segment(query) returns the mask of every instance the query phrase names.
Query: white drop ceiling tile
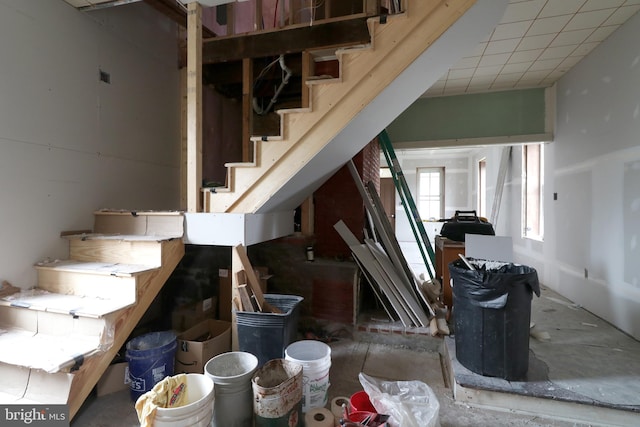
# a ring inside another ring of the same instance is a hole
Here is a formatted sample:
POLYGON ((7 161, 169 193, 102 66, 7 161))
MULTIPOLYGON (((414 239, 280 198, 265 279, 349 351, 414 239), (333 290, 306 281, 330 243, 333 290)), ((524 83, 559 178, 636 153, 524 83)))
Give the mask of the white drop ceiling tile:
POLYGON ((572 14, 576 12, 585 4, 586 0, 549 0, 544 7, 540 13, 538 17, 542 18, 563 15, 572 14))
POLYGON ((559 58, 563 59, 571 54, 579 45, 575 44, 576 45, 571 45, 555 47, 550 47, 546 49, 539 57, 540 60, 554 59, 559 58))
POLYGON ((469 68, 465 69, 453 69, 449 71, 447 79, 457 79, 470 78, 473 76, 475 69, 473 68, 469 68))
POLYGON ((586 55, 594 49, 599 43, 595 42, 591 43, 584 43, 579 46, 572 54, 571 56, 584 56, 586 55))
POLYGON ((594 11, 577 13, 567 24, 564 30, 567 31, 585 29, 596 28, 603 24, 613 13, 615 9, 606 9, 602 10, 598 10, 594 11))
POLYGON ((440 96, 444 95, 444 88, 435 88, 431 87, 425 92, 423 96, 428 97, 433 97, 440 96))
POLYGON ((554 34, 560 32, 571 19, 573 15, 562 15, 551 17, 538 19, 532 24, 526 35, 531 36, 546 34, 554 34))
POLYGON ((480 85, 490 85, 495 79, 495 75, 475 75, 472 79, 471 77, 470 85, 476 86, 476 87, 480 85))
POLYGON ((471 79, 469 78, 467 79, 448 79, 445 86, 447 91, 451 89, 460 88, 466 88, 469 84, 471 79))
POLYGON ((516 22, 504 24, 500 24, 495 28, 493 33, 490 40, 503 40, 508 39, 519 38, 523 37, 533 22, 533 20, 528 20, 526 21, 516 22))
POLYGON ((615 8, 620 6, 624 4, 625 0, 587 0, 587 2, 582 6, 580 10, 582 12, 610 8, 615 8))
POLYGON ((507 62, 507 64, 529 62, 535 61, 544 50, 545 49, 533 49, 535 50, 520 51, 514 52, 511 56, 507 62))
POLYGON ((629 5, 633 5, 640 4, 640 0, 626 0, 624 4, 625 6, 629 5))
POLYGON ((530 1, 514 2, 508 4, 504 15, 501 21, 503 23, 507 23, 527 20, 537 16, 542 9, 546 2, 546 0, 528 0, 530 1))
POLYGON ((603 26, 614 25, 621 25, 632 16, 636 14, 640 9, 640 5, 633 5, 631 6, 625 6, 618 9, 604 22, 603 26))
POLYGON ((547 70, 542 70, 540 71, 530 71, 525 73, 519 83, 530 85, 538 85, 550 72, 547 70))
POLYGON ((497 79, 490 87, 490 89, 495 90, 503 90, 514 89, 517 83, 517 82, 502 81, 498 80, 497 79))
POLYGON ((564 58, 554 58, 556 59, 539 60, 534 62, 531 66, 527 72, 546 70, 550 71, 553 70, 560 65, 564 58))
POLYGON ((533 64, 533 60, 529 62, 523 62, 510 64, 506 64, 501 71, 501 74, 510 73, 523 73, 529 69, 529 67, 533 64))
POLYGON ((478 67, 476 70, 475 75, 478 76, 485 76, 489 75, 492 76, 497 74, 501 71, 502 67, 502 65, 494 65, 496 66, 478 67))
POLYGON ((463 58, 457 62, 453 67, 452 65, 452 69, 456 69, 473 68, 477 67, 480 61, 481 57, 482 56, 473 56, 471 57, 467 57, 463 58))
POLYGON ((503 53, 499 54, 491 55, 486 55, 481 58, 479 65, 479 67, 485 67, 497 65, 501 65, 507 62, 511 55, 511 53, 503 53))
POLYGON ((84 0, 65 0, 67 3, 74 7, 81 7, 88 6, 91 4, 84 0))
POLYGON ((519 81, 523 76, 525 72, 510 73, 506 73, 502 72, 504 73, 499 74, 495 81, 494 80, 494 84, 498 82, 504 82, 515 83, 519 81))
POLYGON ((518 51, 525 50, 529 50, 545 48, 551 44, 555 38, 555 34, 544 34, 546 35, 528 36, 523 38, 518 46, 516 50, 518 51))
POLYGON ((616 30, 619 28, 619 25, 612 26, 605 26, 595 29, 592 33, 584 42, 588 43, 595 42, 602 42, 608 37, 616 30))
POLYGON ((571 68, 577 64, 584 56, 570 56, 562 61, 558 68, 567 70, 571 68))
POLYGON ((552 47, 581 44, 583 42, 592 34, 594 30, 590 29, 585 29, 583 30, 579 30, 562 32, 553 40, 549 46, 552 47))
POLYGON ((485 51, 485 55, 491 55, 505 53, 509 53, 514 51, 518 45, 520 39, 515 38, 513 39, 504 40, 496 41, 491 41, 489 42, 485 51))

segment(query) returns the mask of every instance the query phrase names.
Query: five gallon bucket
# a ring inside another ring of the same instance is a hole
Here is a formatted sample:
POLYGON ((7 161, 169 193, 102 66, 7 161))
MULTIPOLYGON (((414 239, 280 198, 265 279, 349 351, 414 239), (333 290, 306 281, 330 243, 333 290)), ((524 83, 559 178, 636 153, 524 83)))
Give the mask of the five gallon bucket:
POLYGON ((172 376, 174 372, 174 360, 177 347, 177 342, 175 334, 170 331, 164 331, 162 332, 153 332, 134 338, 126 344, 126 351, 125 355, 127 362, 128 360, 131 397, 135 402, 143 393, 151 390, 156 384, 167 376, 172 376))
POLYGON ((214 391, 215 399, 213 415, 213 427, 240 427, 251 426, 253 421, 253 396, 251 382, 252 377, 258 367, 258 358, 252 354, 245 352, 227 352, 214 357, 205 364, 204 371, 206 376, 212 379, 215 385, 214 391))
POLYGON ((256 371, 252 379, 252 384, 254 400, 255 427, 298 427, 302 425, 302 365, 283 359, 274 359, 269 361, 256 371))
POLYGON ((212 412, 214 401, 214 384, 212 380, 203 374, 187 374, 187 380, 186 392, 187 402, 184 406, 170 408, 157 408, 154 421, 154 427, 209 427, 212 419, 212 412))
POLYGON ((289 345, 285 350, 285 358, 286 360, 298 363, 303 366, 303 404, 302 409, 304 413, 308 412, 311 408, 325 407, 328 399, 329 377, 329 372, 331 365, 331 350, 329 346, 323 342, 312 340, 302 340, 289 345))

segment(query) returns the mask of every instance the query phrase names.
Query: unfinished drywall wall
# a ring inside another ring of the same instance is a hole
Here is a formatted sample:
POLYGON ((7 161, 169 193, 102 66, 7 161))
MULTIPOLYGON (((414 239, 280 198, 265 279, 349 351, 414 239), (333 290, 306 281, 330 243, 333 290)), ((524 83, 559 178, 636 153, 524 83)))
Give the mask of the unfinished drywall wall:
MULTIPOLYGON (((512 231, 517 261, 535 266, 542 282, 633 336, 640 339, 640 295, 637 242, 640 237, 639 219, 640 205, 640 175, 638 168, 640 157, 640 53, 636 46, 640 36, 640 15, 635 15, 564 76, 557 84, 557 109, 555 141, 545 146, 544 212, 545 230, 543 243, 519 238, 519 198, 520 184, 515 178, 512 182, 512 231)), ((515 176, 521 172, 520 151, 516 150, 513 163, 515 176)))
POLYGON ((143 2, 91 12, 81 12, 62 1, 0 0, 0 172, 0 234, 4 238, 0 253, 0 278, 21 287, 32 287, 35 283, 34 263, 46 257, 63 258, 67 256, 67 245, 58 235, 64 230, 92 229, 94 210, 102 208, 135 209, 177 209, 179 205, 180 120, 176 26, 143 2), (109 82, 100 81, 100 71, 107 73, 109 82))

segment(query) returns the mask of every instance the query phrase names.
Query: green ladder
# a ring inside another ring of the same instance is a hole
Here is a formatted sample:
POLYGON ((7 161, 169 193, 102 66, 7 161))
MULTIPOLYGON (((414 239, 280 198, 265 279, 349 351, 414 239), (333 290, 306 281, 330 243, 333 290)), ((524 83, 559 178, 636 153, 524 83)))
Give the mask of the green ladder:
POLYGON ((398 160, 396 156, 386 129, 378 135, 379 142, 392 175, 393 180, 397 191, 401 198, 402 204, 409 220, 411 227, 429 276, 433 280, 435 276, 435 253, 427 234, 401 168, 398 160))

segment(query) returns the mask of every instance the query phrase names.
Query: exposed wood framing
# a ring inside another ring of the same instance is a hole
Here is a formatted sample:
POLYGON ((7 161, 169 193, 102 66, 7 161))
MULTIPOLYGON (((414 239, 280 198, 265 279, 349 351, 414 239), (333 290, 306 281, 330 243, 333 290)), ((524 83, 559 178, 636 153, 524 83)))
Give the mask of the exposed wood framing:
POLYGON ((253 62, 251 58, 245 58, 243 61, 243 66, 242 71, 243 75, 242 88, 243 93, 242 102, 242 162, 253 162, 253 151, 250 139, 252 135, 253 127, 253 111, 252 107, 253 91, 253 62))
POLYGON ((310 105, 310 88, 306 84, 306 82, 311 75, 315 72, 314 67, 314 61, 313 57, 309 51, 304 51, 301 58, 302 62, 301 67, 302 65, 301 77, 302 75, 301 102, 301 106, 304 108, 308 108, 310 105))
POLYGON ((302 24, 281 30, 266 31, 241 37, 222 37, 205 40, 203 47, 203 63, 213 63, 251 58, 275 56, 285 53, 298 53, 308 49, 344 46, 369 43, 370 35, 367 25, 367 17, 364 13, 348 19, 344 18, 322 22, 312 26, 302 24))
POLYGON ((180 210, 187 211, 187 190, 188 186, 187 182, 188 166, 188 150, 187 107, 188 103, 187 86, 187 68, 183 67, 180 71, 180 78, 181 98, 180 102, 181 110, 181 141, 180 148, 181 146, 180 177, 180 210))
POLYGON ((313 196, 309 196, 302 204, 301 207, 301 231, 303 235, 313 235, 315 231, 314 228, 314 209, 313 196))
POLYGON ((200 191, 202 181, 202 6, 196 2, 191 2, 188 6, 187 74, 187 212, 202 212, 202 203, 200 191))

